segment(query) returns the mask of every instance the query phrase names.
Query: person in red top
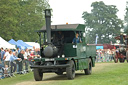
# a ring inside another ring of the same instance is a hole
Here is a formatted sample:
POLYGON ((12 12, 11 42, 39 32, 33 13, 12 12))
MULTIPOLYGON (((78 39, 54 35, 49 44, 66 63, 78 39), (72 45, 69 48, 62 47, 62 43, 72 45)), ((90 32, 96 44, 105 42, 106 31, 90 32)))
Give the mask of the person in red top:
POLYGON ((29 58, 28 56, 29 64, 31 65, 35 64, 31 61, 35 56, 35 55, 33 51, 31 51, 29 58))

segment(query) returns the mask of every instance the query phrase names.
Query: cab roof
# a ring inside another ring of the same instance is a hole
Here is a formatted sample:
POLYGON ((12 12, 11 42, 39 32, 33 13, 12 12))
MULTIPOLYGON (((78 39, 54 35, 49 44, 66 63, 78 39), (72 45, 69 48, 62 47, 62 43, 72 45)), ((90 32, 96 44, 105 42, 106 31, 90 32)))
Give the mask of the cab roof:
MULTIPOLYGON (((83 24, 65 24, 61 25, 51 25, 51 31, 85 31, 85 25, 83 24)), ((36 31, 38 32, 46 32, 46 26, 45 26, 41 28, 41 30, 36 31)))

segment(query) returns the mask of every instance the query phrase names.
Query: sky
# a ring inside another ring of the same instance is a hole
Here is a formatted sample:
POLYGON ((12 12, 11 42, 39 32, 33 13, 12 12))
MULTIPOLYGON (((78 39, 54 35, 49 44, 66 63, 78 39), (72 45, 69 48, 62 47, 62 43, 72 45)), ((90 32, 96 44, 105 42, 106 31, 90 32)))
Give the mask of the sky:
POLYGON ((52 13, 53 15, 51 21, 52 19, 52 25, 63 24, 67 24, 65 23, 72 24, 84 24, 84 20, 80 17, 82 17, 82 14, 84 11, 91 12, 91 6, 92 2, 98 1, 102 1, 107 5, 114 5, 118 7, 116 8, 120 11, 117 14, 118 17, 123 20, 124 18, 125 13, 126 3, 127 0, 48 0, 49 3, 51 8, 53 9, 52 13))

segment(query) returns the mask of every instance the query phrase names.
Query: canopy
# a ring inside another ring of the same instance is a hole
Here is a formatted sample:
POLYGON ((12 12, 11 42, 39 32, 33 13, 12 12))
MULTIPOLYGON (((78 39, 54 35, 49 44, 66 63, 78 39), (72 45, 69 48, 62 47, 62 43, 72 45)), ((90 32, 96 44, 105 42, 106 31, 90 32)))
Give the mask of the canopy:
POLYGON ((12 39, 8 41, 10 44, 18 46, 17 47, 17 48, 24 49, 25 49, 25 47, 18 43, 13 39, 12 39))
POLYGON ((21 40, 18 40, 17 43, 25 47, 25 49, 28 48, 28 49, 32 49, 33 47, 27 44, 21 40))
POLYGON ((15 46, 16 45, 12 45, 6 41, 2 38, 0 36, 0 47, 12 49, 16 49, 15 46))
POLYGON ((27 43, 29 45, 34 46, 36 48, 40 48, 40 47, 39 43, 31 42, 24 42, 27 43))
MULTIPOLYGON (((83 24, 64 24, 60 25, 51 25, 51 31, 85 31, 85 25, 83 24)), ((46 26, 43 26, 40 31, 39 29, 37 32, 46 32, 46 26)))

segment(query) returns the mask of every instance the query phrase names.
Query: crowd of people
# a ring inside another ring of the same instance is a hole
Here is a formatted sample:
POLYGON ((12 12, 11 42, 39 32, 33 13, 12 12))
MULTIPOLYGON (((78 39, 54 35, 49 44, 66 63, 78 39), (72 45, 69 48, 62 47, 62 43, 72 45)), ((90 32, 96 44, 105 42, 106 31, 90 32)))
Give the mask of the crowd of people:
POLYGON ((116 50, 114 49, 98 49, 97 51, 96 62, 106 62, 113 61, 113 58, 115 55, 116 50))
POLYGON ((35 57, 40 57, 40 49, 33 47, 33 49, 29 49, 27 48, 24 50, 18 48, 15 50, 7 49, 7 48, 5 49, 1 48, 0 51, 0 70, 2 70, 0 78, 3 78, 7 76, 7 77, 12 76, 15 74, 13 73, 21 74, 28 73, 29 71, 28 67, 31 65, 32 65, 35 63, 31 60, 35 57))

